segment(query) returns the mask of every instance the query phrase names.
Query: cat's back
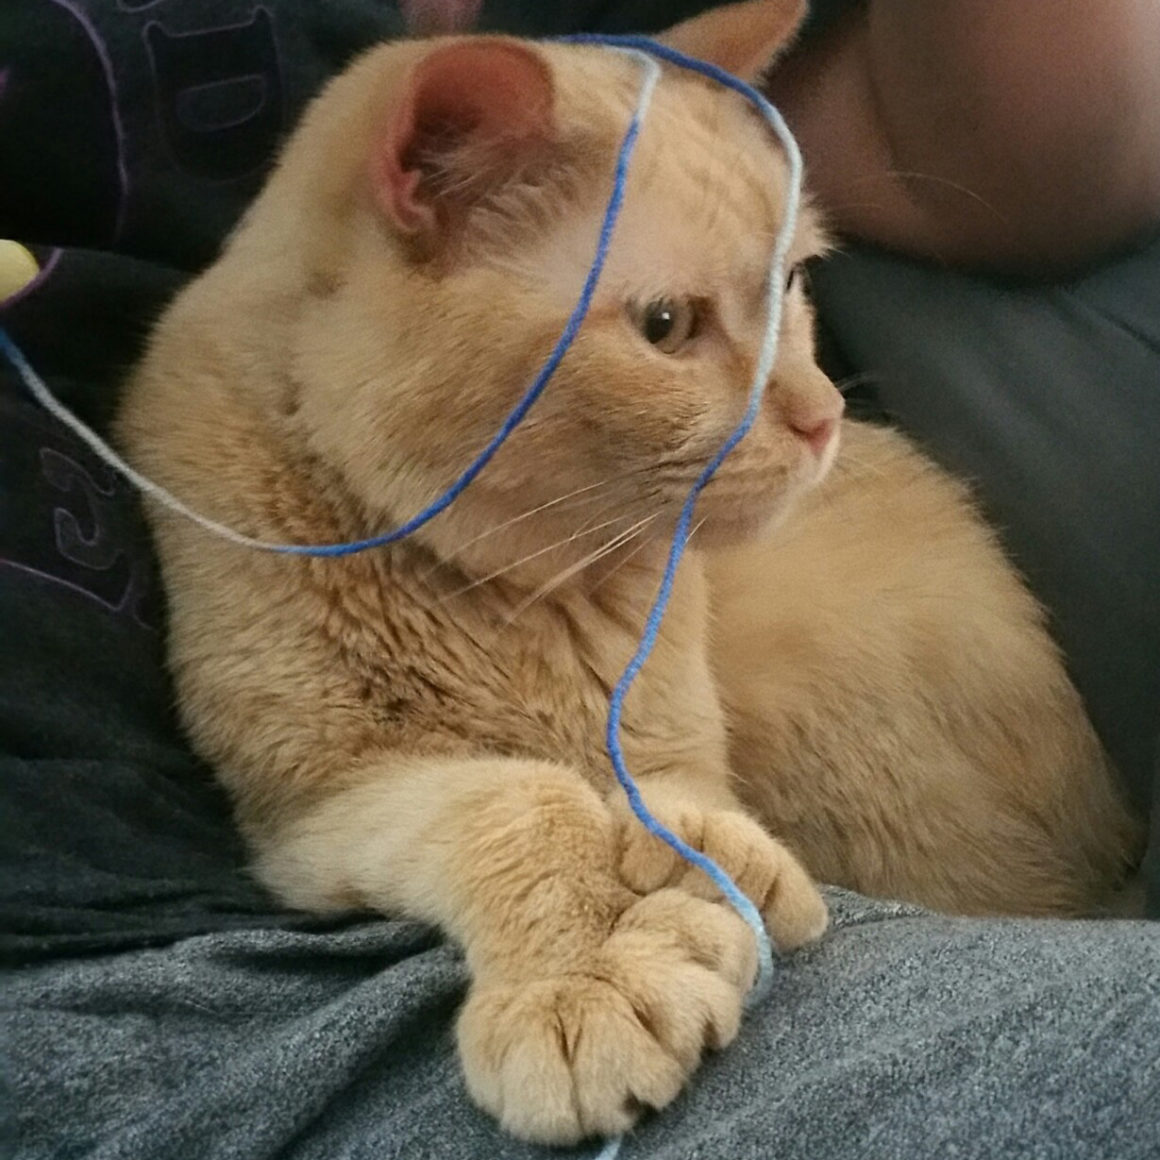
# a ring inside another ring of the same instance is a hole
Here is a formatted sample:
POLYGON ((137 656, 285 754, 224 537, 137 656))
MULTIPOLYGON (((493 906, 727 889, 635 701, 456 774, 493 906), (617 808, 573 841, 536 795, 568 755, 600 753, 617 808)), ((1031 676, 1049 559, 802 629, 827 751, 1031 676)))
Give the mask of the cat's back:
POLYGON ((873 893, 908 897, 937 907, 972 912, 1085 911, 1121 877, 1137 835, 1120 802, 1111 772, 1046 627, 1045 616, 976 512, 967 488, 922 457, 900 434, 848 422, 836 469, 772 537, 709 561, 716 626, 712 656, 731 723, 731 755, 748 797, 770 826, 795 843, 816 875, 873 893))

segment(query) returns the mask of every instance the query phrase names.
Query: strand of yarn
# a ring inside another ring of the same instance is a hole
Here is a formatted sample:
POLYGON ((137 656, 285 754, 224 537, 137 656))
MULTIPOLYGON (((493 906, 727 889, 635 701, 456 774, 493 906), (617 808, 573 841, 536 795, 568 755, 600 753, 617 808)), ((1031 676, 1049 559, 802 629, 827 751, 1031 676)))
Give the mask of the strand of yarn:
MULTIPOLYGON (((605 740, 615 774, 638 821, 688 862, 705 872, 754 933, 759 965, 757 981, 747 997, 747 1007, 763 1001, 771 987, 773 975, 772 947, 760 913, 717 862, 690 846, 650 813, 626 764, 620 737, 624 702, 630 688, 654 648, 671 595, 675 576, 689 539, 697 498, 726 457, 751 429, 757 417, 777 355, 784 302, 785 266, 800 207, 802 162, 797 144, 776 108, 755 89, 720 68, 645 38, 580 35, 566 38, 573 43, 601 44, 636 53, 647 53, 692 72, 699 73, 741 94, 757 108, 779 139, 788 161, 789 175, 786 207, 771 258, 765 329, 746 408, 741 421, 699 476, 683 505, 657 596, 647 617, 638 648, 612 692, 605 740)), ((624 1136, 609 1139, 595 1160, 617 1160, 624 1136)))
MULTIPOLYGON (((656 644, 679 566, 690 537, 696 501, 725 458, 748 433, 756 420, 777 355, 784 301, 785 267, 799 212, 802 165, 799 149, 779 113, 758 91, 722 69, 642 37, 614 37, 583 34, 562 39, 571 43, 600 45, 625 51, 641 62, 644 77, 633 116, 618 152, 613 188, 606 207, 596 252, 577 305, 547 362, 490 443, 447 491, 412 519, 392 531, 366 540, 330 545, 273 544, 254 539, 196 513, 171 494, 133 470, 101 438, 58 402, 2 328, 0 345, 35 399, 143 492, 214 533, 243 546, 295 555, 339 556, 390 544, 407 536, 447 508, 479 474, 539 398, 572 343, 587 314, 610 247, 613 231, 623 202, 631 156, 661 72, 655 58, 706 77, 744 96, 761 114, 777 136, 787 158, 789 176, 786 208, 770 261, 766 324, 744 416, 694 483, 680 513, 662 578, 636 651, 612 692, 605 740, 613 769, 635 816, 647 830, 665 842, 685 860, 705 872, 754 933, 758 954, 758 978, 746 1001, 750 1005, 763 1000, 773 982, 772 948, 759 911, 718 864, 677 836, 650 813, 627 766, 620 738, 625 698, 656 644)), ((615 1138, 607 1143, 597 1160, 616 1160, 623 1138, 615 1138)))
POLYGON ((618 150, 612 190, 605 208, 595 254, 577 302, 566 325, 544 365, 494 437, 451 486, 423 510, 393 530, 362 540, 320 545, 282 544, 256 539, 192 509, 172 493, 133 469, 106 441, 58 401, 5 330, 0 327, 0 347, 38 403, 87 444, 96 455, 119 472, 141 492, 212 533, 239 546, 286 555, 340 557, 395 543, 409 536, 449 507, 484 469, 541 396, 576 337, 588 313, 611 246, 613 232, 623 203, 632 154, 661 72, 654 60, 646 58, 647 67, 632 118, 618 150))
POLYGON ((643 37, 615 37, 580 35, 567 38, 570 42, 602 44, 638 53, 648 53, 684 69, 703 75, 745 96, 760 112, 776 134, 786 154, 789 172, 786 208, 771 257, 766 322, 746 409, 741 421, 701 473, 691 489, 680 514, 659 590, 646 620, 638 648, 612 692, 605 740, 615 774, 637 819, 650 832, 662 840, 688 862, 705 872, 754 933, 759 955, 759 976, 746 1001, 751 1005, 763 1000, 772 984, 772 948, 759 911, 714 860, 689 845, 650 814, 627 767, 620 738, 624 703, 630 688, 654 648, 671 595, 676 573, 689 539, 697 498, 729 453, 751 429, 760 410, 767 383, 777 357, 783 310, 786 262, 799 211, 802 168, 800 150, 777 110, 757 91, 728 72, 643 37))
POLYGON ((593 1160, 617 1160, 624 1137, 620 1136, 609 1139, 598 1155, 593 1160))

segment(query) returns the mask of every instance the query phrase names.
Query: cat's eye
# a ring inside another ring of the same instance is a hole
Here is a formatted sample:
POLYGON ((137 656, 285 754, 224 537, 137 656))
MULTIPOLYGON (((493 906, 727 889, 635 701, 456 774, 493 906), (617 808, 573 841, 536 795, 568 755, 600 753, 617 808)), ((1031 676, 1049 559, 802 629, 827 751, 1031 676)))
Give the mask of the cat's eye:
POLYGON ((693 301, 662 298, 654 301, 638 310, 637 325, 644 338, 663 353, 674 354, 688 343, 697 333, 699 318, 697 306, 693 301))

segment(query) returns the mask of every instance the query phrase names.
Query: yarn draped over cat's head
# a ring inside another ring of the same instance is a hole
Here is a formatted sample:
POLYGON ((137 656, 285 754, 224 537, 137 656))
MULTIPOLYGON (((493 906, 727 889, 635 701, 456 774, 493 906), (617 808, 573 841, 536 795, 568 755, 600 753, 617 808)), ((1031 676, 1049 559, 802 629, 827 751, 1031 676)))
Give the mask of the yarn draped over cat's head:
MULTIPOLYGON (((372 530, 425 506, 491 438, 555 344, 589 268, 619 145, 640 88, 640 69, 627 55, 593 47, 475 37, 401 43, 377 48, 331 85, 288 146, 274 177, 230 243, 231 299, 261 299, 272 325, 259 336, 229 340, 265 344, 253 360, 280 367, 276 382, 254 387, 308 453, 340 477, 372 530)), ((630 531, 664 545, 692 481, 736 425, 745 407, 765 316, 769 251, 785 211, 786 163, 767 127, 743 100, 702 78, 667 69, 638 140, 610 253, 587 318, 548 390, 484 472, 444 515, 418 533, 435 551, 475 572, 530 557, 522 571, 534 582, 630 531), (470 544, 476 530, 511 520, 507 533, 470 544)), ((722 466, 698 502, 699 542, 728 541, 755 533, 822 476, 834 456, 842 400, 814 361, 811 311, 796 278, 787 293, 779 354, 759 421, 722 466)), ((815 218, 807 206, 790 250, 791 268, 825 246, 815 218)), ((690 46, 737 68, 727 36, 700 21, 690 46)), ((794 5, 754 5, 770 24, 765 60, 791 29, 794 5)))

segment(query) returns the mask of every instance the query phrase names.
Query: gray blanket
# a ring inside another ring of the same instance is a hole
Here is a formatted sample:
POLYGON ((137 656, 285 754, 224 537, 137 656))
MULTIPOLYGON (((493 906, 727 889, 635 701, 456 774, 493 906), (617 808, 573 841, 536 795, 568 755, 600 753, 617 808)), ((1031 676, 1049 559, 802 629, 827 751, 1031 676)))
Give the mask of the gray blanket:
MULTIPOLYGON (((27 399, 10 367, 0 366, 0 1155, 36 1160, 88 1157, 162 1160, 544 1156, 505 1139, 468 1103, 453 1060, 452 1025, 465 981, 458 955, 425 927, 358 916, 326 921, 280 910, 249 881, 224 798, 177 731, 163 661, 164 604, 135 496, 27 399)), ((1160 1156, 1160 927, 1142 923, 1041 923, 953 921, 835 892, 835 930, 820 947, 782 964, 771 1000, 750 1017, 737 1044, 708 1062, 686 1095, 626 1142, 623 1157, 837 1159, 953 1157, 1133 1160, 1160 1156)), ((0 5, 0 233, 28 243, 44 272, 0 317, 53 388, 88 420, 104 427, 120 380, 164 300, 206 260, 259 184, 279 139, 318 84, 364 45, 401 27, 392 7, 377 0, 262 0, 28 0, 0 5)), ((1073 288, 1005 290, 869 254, 835 261, 817 281, 835 365, 873 375, 880 397, 942 456, 975 475, 1019 559, 1050 604, 1100 728, 1146 810, 1157 727, 1160 456, 1160 250, 1152 249, 1073 288)), ((625 8, 594 2, 552 11, 552 20, 649 22, 672 14, 660 0, 625 8)), ((543 20, 550 6, 487 10, 495 20, 543 20)))

